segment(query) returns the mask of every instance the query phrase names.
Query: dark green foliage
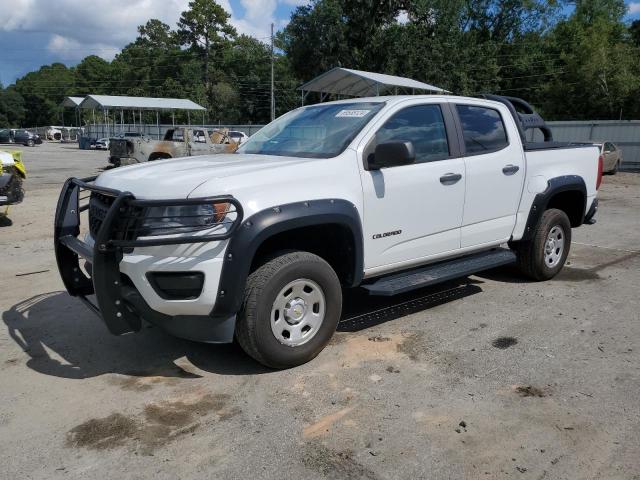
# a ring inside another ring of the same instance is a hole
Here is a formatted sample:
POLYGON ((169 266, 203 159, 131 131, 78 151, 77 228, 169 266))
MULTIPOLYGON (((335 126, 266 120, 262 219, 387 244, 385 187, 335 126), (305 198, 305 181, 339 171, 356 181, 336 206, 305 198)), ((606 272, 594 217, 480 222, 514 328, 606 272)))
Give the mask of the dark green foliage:
POLYGON ((0 84, 0 126, 7 127, 17 127, 21 125, 25 117, 25 103, 24 99, 16 90, 13 86, 5 89, 4 90, 0 84))
MULTIPOLYGON (((552 0, 315 0, 309 5, 296 8, 289 23, 276 37, 275 74, 276 115, 284 113, 300 104, 298 85, 336 66, 340 66, 404 76, 434 84, 458 94, 471 95, 489 92, 523 97, 535 105, 548 119, 581 119, 640 118, 640 21, 624 24, 626 8, 623 0, 577 0, 568 15, 567 4, 552 0)), ((46 125, 72 121, 73 113, 68 109, 63 120, 60 103, 66 95, 101 94, 189 98, 207 107, 207 123, 264 123, 270 120, 270 46, 257 39, 238 34, 229 22, 229 15, 214 0, 192 0, 175 29, 154 18, 138 28, 139 36, 110 62, 91 55, 71 69, 57 63, 28 74, 0 92, 0 127, 46 125)), ((176 113, 176 121, 186 122, 186 112, 176 113)), ((162 121, 172 120, 164 113, 162 121)))

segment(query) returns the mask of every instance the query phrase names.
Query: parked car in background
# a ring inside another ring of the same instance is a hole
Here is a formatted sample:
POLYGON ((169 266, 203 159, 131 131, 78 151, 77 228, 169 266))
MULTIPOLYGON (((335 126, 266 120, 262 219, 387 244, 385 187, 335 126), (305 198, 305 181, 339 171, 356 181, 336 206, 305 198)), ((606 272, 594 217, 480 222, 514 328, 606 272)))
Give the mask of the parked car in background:
POLYGON ((600 148, 600 152, 603 157, 603 169, 605 173, 616 174, 623 160, 622 154, 622 150, 613 143, 611 142, 602 142, 594 144, 600 148))
POLYGON ((228 133, 229 137, 234 141, 239 144, 241 144, 245 142, 245 141, 249 139, 249 136, 245 133, 241 131, 237 131, 231 130, 228 133))
POLYGON ((29 131, 22 129, 2 129, 0 132, 0 143, 13 143, 20 144, 31 147, 42 143, 40 136, 29 131))
POLYGON ((101 138, 97 140, 96 141, 94 145, 96 149, 103 149, 108 150, 110 142, 108 138, 101 138))
POLYGON ((62 131, 59 129, 53 126, 52 126, 48 128, 47 129, 45 133, 45 137, 47 140, 54 141, 61 141, 62 139, 62 131))
POLYGON ((40 136, 31 132, 27 130, 15 130, 14 137, 14 142, 23 144, 23 145, 32 147, 33 146, 42 144, 42 140, 40 136))

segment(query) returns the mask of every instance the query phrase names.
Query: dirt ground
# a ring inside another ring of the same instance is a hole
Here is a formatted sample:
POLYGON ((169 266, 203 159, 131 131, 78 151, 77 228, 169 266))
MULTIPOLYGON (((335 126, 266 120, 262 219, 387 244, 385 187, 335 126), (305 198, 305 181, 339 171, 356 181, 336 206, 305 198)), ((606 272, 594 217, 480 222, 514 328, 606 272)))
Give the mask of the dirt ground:
POLYGON ((115 338, 83 304, 65 293, 57 272, 52 247, 53 214, 60 186, 67 176, 89 176, 106 165, 106 152, 84 152, 71 145, 47 144, 23 151, 29 174, 25 203, 11 209, 12 226, 0 228, 0 438, 1 477, 9 479, 141 478, 168 479, 182 478, 473 479, 640 479, 640 175, 628 173, 605 177, 597 225, 576 229, 569 262, 557 279, 544 283, 525 282, 512 268, 504 268, 389 300, 371 299, 358 290, 348 293, 342 322, 332 344, 312 363, 286 371, 267 371, 245 356, 236 345, 212 346, 175 339, 150 326, 138 334, 115 338))

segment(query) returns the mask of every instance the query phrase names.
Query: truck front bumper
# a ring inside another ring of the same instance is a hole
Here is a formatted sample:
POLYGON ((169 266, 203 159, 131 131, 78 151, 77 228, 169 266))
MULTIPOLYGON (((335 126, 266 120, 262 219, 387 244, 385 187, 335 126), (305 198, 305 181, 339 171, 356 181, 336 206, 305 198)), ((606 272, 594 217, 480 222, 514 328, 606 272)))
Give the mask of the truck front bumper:
POLYGON ((141 330, 143 320, 157 325, 176 336, 192 340, 215 343, 226 343, 232 341, 235 325, 235 316, 223 318, 211 315, 181 315, 179 308, 171 315, 160 312, 150 306, 128 274, 121 270, 121 264, 125 251, 130 252, 135 248, 213 242, 228 239, 242 221, 242 208, 238 201, 229 196, 213 197, 203 199, 153 200, 138 200, 130 193, 99 187, 92 183, 95 178, 81 179, 70 178, 64 185, 58 201, 55 218, 54 245, 58 269, 68 293, 77 297, 102 319, 111 333, 118 335, 141 330), (191 204, 196 202, 227 203, 233 206, 235 219, 224 232, 208 235, 190 235, 139 239, 126 233, 131 209, 141 209, 149 206, 191 204), (103 218, 92 244, 79 239, 81 212, 89 209, 89 204, 81 205, 80 191, 109 197, 112 202, 103 218), (80 267, 81 258, 87 263, 88 276, 80 267), (95 304, 88 299, 95 294, 95 304))

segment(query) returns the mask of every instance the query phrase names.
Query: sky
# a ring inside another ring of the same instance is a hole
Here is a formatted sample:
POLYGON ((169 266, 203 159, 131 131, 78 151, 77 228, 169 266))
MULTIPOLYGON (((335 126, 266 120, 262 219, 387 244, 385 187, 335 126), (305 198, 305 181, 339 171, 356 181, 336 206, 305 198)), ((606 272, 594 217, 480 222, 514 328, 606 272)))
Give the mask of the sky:
MULTIPOLYGON (((110 60, 126 45, 136 39, 138 26, 144 24, 151 18, 157 18, 174 28, 182 12, 188 9, 188 0, 11 0, 11 8, 0 8, 0 83, 7 86, 29 71, 36 70, 42 65, 58 62, 74 65, 87 55, 94 54, 110 60)), ((278 31, 287 24, 291 13, 297 6, 307 4, 309 0, 217 0, 231 15, 231 22, 239 32, 268 41, 271 22, 278 31)))
MULTIPOLYGON (((72 66, 88 55, 94 54, 110 60, 127 44, 136 38, 137 28, 151 18, 157 18, 174 27, 182 11, 187 9, 190 0, 11 0, 11 8, 0 8, 0 84, 8 85, 29 71, 37 70, 41 65, 59 62, 72 66)), ((270 23, 274 23, 277 31, 285 26, 296 6, 307 4, 310 0, 217 0, 231 15, 231 22, 239 32, 267 41, 270 33, 270 23)), ((628 19, 640 18, 640 0, 628 0, 628 19)))

